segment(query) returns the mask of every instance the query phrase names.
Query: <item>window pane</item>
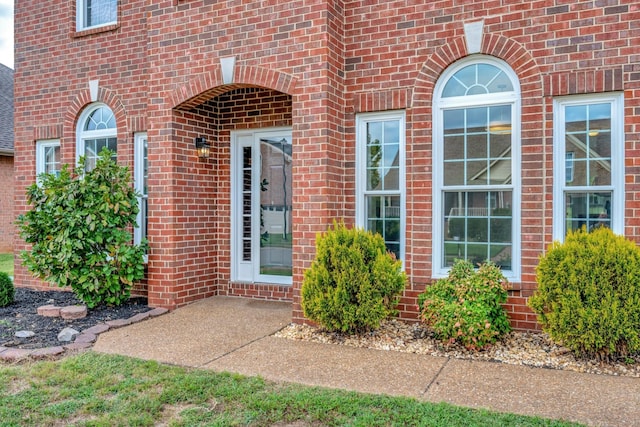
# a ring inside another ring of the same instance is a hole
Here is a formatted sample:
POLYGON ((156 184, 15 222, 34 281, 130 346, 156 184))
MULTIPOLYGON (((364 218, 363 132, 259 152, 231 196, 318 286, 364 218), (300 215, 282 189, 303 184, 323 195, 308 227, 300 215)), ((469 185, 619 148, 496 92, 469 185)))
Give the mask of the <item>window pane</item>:
POLYGON ((486 192, 444 192, 444 199, 444 246, 443 267, 450 267, 456 258, 467 259, 475 264, 489 259, 501 266, 507 266, 511 269, 511 256, 513 219, 511 210, 512 198, 512 191, 502 191, 486 192))
POLYGON ((84 130, 88 131, 110 129, 115 129, 116 127, 115 118, 111 110, 107 106, 98 108, 90 114, 85 123, 84 130))
POLYGON ((85 147, 85 170, 88 171, 92 170, 96 166, 96 161, 102 149, 106 147, 113 152, 112 158, 115 162, 117 158, 117 138, 100 138, 98 139, 88 139, 84 141, 85 147))
POLYGON ((611 103, 571 106, 565 107, 565 129, 566 133, 565 140, 565 154, 573 156, 573 179, 566 181, 567 185, 574 186, 599 186, 611 184, 611 103))
POLYGON ((60 148, 59 144, 54 146, 48 146, 44 148, 45 153, 44 156, 44 173, 50 173, 57 174, 60 170, 60 148))
POLYGON ((449 97, 469 95, 476 95, 513 91, 513 86, 507 75, 501 70, 495 66, 490 64, 474 64, 463 68, 454 74, 447 82, 444 87, 442 97, 449 97))
POLYGON ((400 210, 400 196, 366 196, 366 204, 367 220, 366 218, 367 229, 375 233, 382 235, 388 250, 393 253, 399 260, 400 254, 400 239, 401 235, 400 210))
POLYGON ((85 9, 84 13, 85 19, 85 26, 88 27, 95 26, 112 22, 116 22, 117 18, 117 0, 85 0, 85 9))
POLYGON ((601 226, 611 227, 611 220, 612 192, 567 192, 565 195, 566 217, 566 228, 565 233, 570 230, 575 231, 584 227, 589 231, 601 226))

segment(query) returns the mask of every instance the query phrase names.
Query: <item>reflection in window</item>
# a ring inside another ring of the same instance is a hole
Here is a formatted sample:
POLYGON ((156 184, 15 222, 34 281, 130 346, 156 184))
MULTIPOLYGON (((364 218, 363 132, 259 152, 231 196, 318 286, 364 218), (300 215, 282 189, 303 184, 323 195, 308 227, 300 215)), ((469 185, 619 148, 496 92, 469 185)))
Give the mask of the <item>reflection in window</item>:
POLYGON ((369 230, 380 234, 385 241, 387 249, 399 259, 402 257, 403 223, 402 219, 403 163, 401 159, 404 136, 404 114, 392 113, 377 113, 358 116, 359 169, 364 173, 364 177, 359 177, 359 210, 358 214, 359 224, 369 230))
POLYGON ((60 144, 59 140, 51 140, 49 141, 38 141, 36 147, 36 175, 39 175, 43 173, 58 175, 61 169, 61 161, 60 144))
POLYGON ((518 115, 519 96, 516 75, 501 61, 479 55, 462 61, 448 69, 437 86, 434 114, 435 131, 434 148, 434 226, 433 255, 434 275, 444 276, 456 259, 466 259, 475 265, 489 260, 501 267, 507 276, 518 278, 518 219, 514 210, 519 202, 518 151, 515 143, 518 115))
POLYGON ((624 149, 621 141, 622 124, 613 118, 623 116, 614 112, 621 110, 621 95, 601 95, 560 98, 554 102, 555 128, 554 126, 557 191, 554 193, 557 219, 565 219, 554 223, 554 238, 562 239, 568 231, 575 231, 581 229, 592 230, 602 226, 617 229, 618 234, 622 232, 623 205, 622 201, 624 181, 623 162, 624 149), (564 174, 560 175, 562 163, 559 159, 564 159, 564 174))

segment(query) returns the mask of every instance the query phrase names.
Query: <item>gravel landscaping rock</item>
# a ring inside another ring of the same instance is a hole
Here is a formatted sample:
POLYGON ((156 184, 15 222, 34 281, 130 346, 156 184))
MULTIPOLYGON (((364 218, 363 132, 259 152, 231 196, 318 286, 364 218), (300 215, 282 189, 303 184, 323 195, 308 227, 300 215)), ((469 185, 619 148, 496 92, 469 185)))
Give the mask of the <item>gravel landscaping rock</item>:
POLYGON ((469 350, 458 344, 446 345, 434 338, 432 333, 419 323, 407 323, 396 320, 383 321, 379 330, 363 334, 349 335, 329 332, 313 326, 292 324, 278 332, 274 336, 290 339, 377 349, 397 351, 437 356, 488 361, 536 367, 602 374, 640 377, 640 354, 612 363, 602 363, 592 360, 576 358, 570 350, 552 342, 545 333, 511 332, 501 341, 480 351, 469 350))

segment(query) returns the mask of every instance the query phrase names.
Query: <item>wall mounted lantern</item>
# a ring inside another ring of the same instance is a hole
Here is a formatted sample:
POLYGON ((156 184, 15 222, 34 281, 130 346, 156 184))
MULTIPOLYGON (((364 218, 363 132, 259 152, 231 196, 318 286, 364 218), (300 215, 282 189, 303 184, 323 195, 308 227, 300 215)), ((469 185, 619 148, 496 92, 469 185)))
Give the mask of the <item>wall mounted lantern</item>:
POLYGON ((209 157, 210 151, 210 146, 205 137, 196 137, 195 140, 195 145, 199 159, 205 159, 209 157))

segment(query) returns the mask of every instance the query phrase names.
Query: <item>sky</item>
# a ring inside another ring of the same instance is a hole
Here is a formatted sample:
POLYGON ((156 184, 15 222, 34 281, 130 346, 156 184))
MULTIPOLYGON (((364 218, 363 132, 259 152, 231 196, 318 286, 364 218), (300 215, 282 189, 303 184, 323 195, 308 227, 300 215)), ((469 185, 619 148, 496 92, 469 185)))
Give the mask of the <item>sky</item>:
POLYGON ((14 67, 14 40, 13 33, 14 29, 13 20, 14 0, 0 0, 0 63, 1 63, 13 69, 14 67))

